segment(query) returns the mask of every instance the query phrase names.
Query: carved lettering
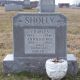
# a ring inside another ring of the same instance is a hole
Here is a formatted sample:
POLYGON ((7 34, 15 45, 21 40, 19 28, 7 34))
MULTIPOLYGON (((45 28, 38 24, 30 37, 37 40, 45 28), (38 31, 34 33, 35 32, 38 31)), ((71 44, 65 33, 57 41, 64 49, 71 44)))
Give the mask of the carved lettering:
POLYGON ((53 29, 25 29, 24 32, 24 38, 25 42, 24 40, 25 44, 24 42, 25 46, 25 54, 36 53, 55 53, 55 30, 53 29))
POLYGON ((34 17, 28 16, 30 17, 25 17, 25 22, 28 24, 33 24, 31 23, 38 24, 39 23, 40 24, 53 23, 55 21, 54 17, 47 17, 39 16, 41 17, 37 16, 39 17, 33 16, 34 17))

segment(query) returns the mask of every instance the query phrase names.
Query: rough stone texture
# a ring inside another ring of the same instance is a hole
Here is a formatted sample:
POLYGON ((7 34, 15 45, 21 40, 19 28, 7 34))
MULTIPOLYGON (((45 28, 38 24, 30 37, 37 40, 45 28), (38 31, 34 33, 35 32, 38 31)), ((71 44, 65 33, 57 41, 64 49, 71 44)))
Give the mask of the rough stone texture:
POLYGON ((48 76, 49 77, 53 79, 54 80, 60 79, 58 80, 61 80, 64 76, 65 78, 68 68, 68 64, 67 60, 60 59, 58 63, 53 62, 53 59, 48 59, 45 64, 46 72, 48 76))
POLYGON ((41 58, 48 57, 57 57, 61 58, 66 59, 66 53, 67 55, 66 50, 66 26, 67 28, 66 23, 67 25, 66 21, 67 23, 66 17, 60 14, 54 13, 55 14, 51 14, 45 13, 46 14, 38 13, 40 14, 33 13, 31 14, 18 14, 18 15, 14 17, 13 22, 13 27, 14 41, 13 39, 14 43, 14 58, 19 57, 24 57, 24 58, 28 57, 26 58, 31 57, 43 57, 41 58), (33 40, 33 38, 37 39, 38 40, 33 40), (25 49, 28 49, 26 52, 25 49), (54 32, 51 31, 53 30, 54 32), (44 40, 47 39, 49 40, 44 40), (27 34, 27 38, 26 36, 27 34), (54 41, 53 39, 54 37, 54 41))
POLYGON ((5 10, 8 11, 13 11, 22 10, 23 8, 23 6, 22 5, 12 4, 5 4, 5 10))
MULTIPOLYGON (((6 56, 3 62, 3 69, 5 73, 15 73, 19 72, 24 71, 35 73, 45 73, 46 72, 45 69, 45 63, 48 58, 49 60, 49 57, 43 57, 45 58, 39 57, 35 57, 21 58, 16 58, 14 61, 14 55, 12 54, 10 54, 6 56)), ((76 74, 78 71, 77 59, 76 58, 73 54, 69 54, 67 55, 68 67, 68 74, 72 75, 76 75, 76 74)))
POLYGON ((54 12, 55 10, 55 0, 40 0, 39 6, 40 12, 54 12))

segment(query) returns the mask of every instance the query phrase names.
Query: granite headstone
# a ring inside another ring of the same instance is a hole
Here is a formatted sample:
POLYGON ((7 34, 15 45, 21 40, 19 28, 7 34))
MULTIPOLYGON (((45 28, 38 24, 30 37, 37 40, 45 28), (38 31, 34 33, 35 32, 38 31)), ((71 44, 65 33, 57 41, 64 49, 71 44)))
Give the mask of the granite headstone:
MULTIPOLYGON (((78 70, 77 65, 77 61, 76 57, 72 54, 67 54, 67 49, 66 51, 67 45, 66 47, 67 29, 67 20, 65 16, 59 13, 53 13, 53 9, 52 12, 47 9, 43 9, 41 8, 41 13, 21 13, 16 15, 13 19, 13 37, 14 49, 13 54, 7 55, 3 62, 3 66, 4 70, 5 73, 16 72, 26 71, 28 72, 43 73, 47 72, 45 70, 45 63, 47 59, 52 58, 58 57, 59 58, 65 59, 67 60, 69 64, 68 69, 68 73, 72 75, 76 74, 78 70), (44 10, 45 10, 45 14, 44 11, 44 10)), ((48 3, 49 0, 46 0, 44 1, 48 3)), ((41 7, 43 6, 44 8, 45 4, 44 6, 42 5, 41 7)), ((46 7, 48 7, 47 5, 46 7)))
POLYGON ((63 15, 59 14, 41 14, 43 13, 35 14, 36 13, 30 14, 31 13, 27 14, 18 14, 18 15, 14 17, 13 22, 14 42, 14 56, 17 57, 24 57, 33 56, 37 57, 44 56, 46 57, 51 56, 55 57, 56 56, 62 58, 66 58, 66 19, 63 15))
POLYGON ((5 10, 8 11, 15 11, 22 10, 23 9, 23 5, 20 5, 12 3, 10 4, 5 4, 5 10))
POLYGON ((30 0, 24 0, 23 4, 23 8, 30 8, 30 0))
POLYGON ((40 11, 43 12, 54 12, 55 10, 55 0, 40 0, 39 7, 40 11))

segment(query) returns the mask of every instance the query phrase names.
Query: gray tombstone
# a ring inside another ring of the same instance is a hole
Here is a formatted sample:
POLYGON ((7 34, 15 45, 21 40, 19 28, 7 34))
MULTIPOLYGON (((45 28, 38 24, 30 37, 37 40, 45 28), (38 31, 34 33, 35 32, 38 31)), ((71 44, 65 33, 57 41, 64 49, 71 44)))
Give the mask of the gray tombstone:
POLYGON ((23 8, 23 6, 21 5, 16 4, 12 3, 10 4, 5 4, 5 10, 8 11, 16 11, 24 9, 23 8))
POLYGON ((55 10, 55 0, 40 0, 39 7, 40 11, 43 12, 54 12, 55 10))
POLYGON ((30 0, 24 0, 23 4, 23 8, 30 8, 30 0))
POLYGON ((14 16, 13 22, 14 42, 14 57, 21 57, 36 56, 36 57, 39 56, 37 57, 43 56, 48 57, 48 56, 52 57, 50 56, 54 57, 56 56, 62 58, 66 58, 66 19, 63 15, 59 14, 43 14, 41 13, 37 14, 33 14, 35 13, 31 14, 30 13, 28 14, 20 14, 15 17, 14 16))
POLYGON ((65 59, 67 60, 69 64, 68 69, 68 74, 69 74, 73 75, 77 73, 78 70, 77 65, 77 61, 76 57, 72 54, 67 54, 66 45, 67 24, 67 20, 65 16, 61 14, 57 13, 50 13, 46 8, 45 12, 46 10, 45 14, 43 10, 41 10, 41 13, 21 13, 17 15, 13 18, 13 37, 14 53, 6 56, 3 62, 3 66, 4 70, 5 73, 16 72, 26 71, 30 72, 41 73, 45 73, 45 63, 47 59, 52 58, 56 58, 54 57, 65 59))

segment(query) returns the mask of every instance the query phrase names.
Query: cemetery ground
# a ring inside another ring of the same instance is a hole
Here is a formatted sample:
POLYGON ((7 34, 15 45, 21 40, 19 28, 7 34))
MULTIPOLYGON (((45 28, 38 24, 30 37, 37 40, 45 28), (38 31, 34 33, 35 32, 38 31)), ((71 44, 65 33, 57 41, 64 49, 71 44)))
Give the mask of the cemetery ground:
MULTIPOLYGON (((19 12, 21 11, 15 11, 5 12, 4 7, 0 7, 0 80, 48 80, 46 75, 42 75, 34 74, 23 72, 15 74, 3 74, 2 67, 2 63, 3 59, 7 54, 12 53, 13 48, 12 45, 12 37, 13 39, 12 34, 12 17, 18 13, 19 12)), ((78 9, 62 8, 60 9, 56 9, 56 11, 64 14, 68 19, 68 23, 67 38, 67 47, 68 53, 72 53, 76 55, 78 60, 79 66, 80 64, 80 59, 79 61, 80 55, 80 10, 78 9)), ((29 10, 23 10, 26 12, 37 12, 37 10, 35 9, 29 9, 31 10, 27 9, 29 10)), ((80 69, 77 75, 75 80, 80 80, 80 69)), ((72 80, 72 76, 69 76, 69 75, 64 79, 67 80, 72 80)))

